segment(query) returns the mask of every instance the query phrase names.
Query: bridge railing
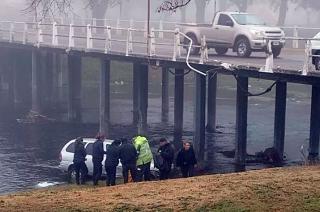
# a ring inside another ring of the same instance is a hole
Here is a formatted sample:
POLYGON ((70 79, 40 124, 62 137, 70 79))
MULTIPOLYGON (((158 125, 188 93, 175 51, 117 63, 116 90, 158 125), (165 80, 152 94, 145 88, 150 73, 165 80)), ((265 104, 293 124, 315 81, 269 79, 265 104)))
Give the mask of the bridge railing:
MULTIPOLYGON (((2 21, 0 24, 0 38, 9 42, 21 42, 24 44, 32 44, 37 46, 48 45, 56 47, 62 47, 68 49, 79 48, 88 51, 101 51, 105 53, 116 52, 122 52, 127 56, 137 54, 145 55, 150 57, 162 55, 158 53, 164 47, 165 53, 161 57, 167 57, 171 54, 171 60, 175 61, 178 59, 185 59, 190 69, 199 72, 189 65, 189 60, 192 48, 199 48, 201 53, 197 63, 201 64, 208 61, 208 50, 205 37, 202 38, 200 45, 195 45, 189 37, 183 33, 177 28, 173 30, 159 29, 151 28, 149 36, 145 40, 143 35, 148 32, 143 28, 131 28, 107 26, 93 26, 90 24, 84 25, 72 23, 70 24, 63 24, 55 22, 51 23, 35 22, 18 22, 2 21), (181 48, 187 49, 187 53, 186 57, 181 56, 181 48), (168 35, 162 38, 156 37, 160 33, 168 35)), ((307 75, 312 69, 312 58, 316 58, 320 55, 312 55, 311 46, 311 41, 315 40, 320 42, 320 39, 306 38, 286 37, 285 41, 301 41, 305 42, 305 53, 304 62, 301 74, 307 75)), ((274 65, 272 51, 272 40, 266 40, 268 48, 266 56, 266 64, 260 71, 274 72, 274 65)), ((193 61, 198 59, 193 58, 193 61)))
MULTIPOLYGON (((314 54, 313 55, 312 48, 312 41, 316 41, 320 42, 320 38, 312 38, 292 37, 285 37, 284 39, 287 41, 303 41, 305 44, 305 48, 304 61, 303 66, 301 70, 297 70, 303 75, 306 75, 314 73, 314 69, 312 62, 313 58, 319 58, 320 56, 320 55, 314 54)), ((265 66, 260 69, 262 71, 268 72, 272 72, 276 71, 280 68, 278 67, 274 67, 273 55, 272 50, 272 46, 273 40, 266 39, 267 46, 266 57, 266 61, 265 66)))
POLYGON ((208 55, 205 38, 202 39, 201 45, 194 45, 189 37, 177 29, 171 30, 157 29, 151 28, 149 36, 145 40, 143 36, 147 31, 143 28, 130 28, 106 26, 93 26, 89 24, 85 25, 75 24, 63 24, 55 22, 51 23, 41 22, 0 22, 0 39, 10 42, 15 42, 34 45, 38 47, 45 45, 56 47, 62 47, 68 50, 75 48, 84 49, 87 51, 103 51, 104 53, 115 52, 124 52, 126 56, 134 54, 139 54, 146 55, 150 57, 162 55, 156 52, 164 47, 165 52, 161 57, 168 57, 168 50, 172 55, 171 59, 175 61, 178 59, 185 59, 189 68, 201 74, 205 75, 205 73, 200 72, 192 67, 189 63, 191 48, 200 48, 201 52, 199 63, 203 63, 207 61, 208 55), (181 48, 187 48, 187 53, 186 58, 181 57, 181 48), (157 38, 155 34, 167 34, 166 38, 157 38), (184 43, 180 42, 182 37, 184 43), (141 34, 135 37, 134 34, 141 34))

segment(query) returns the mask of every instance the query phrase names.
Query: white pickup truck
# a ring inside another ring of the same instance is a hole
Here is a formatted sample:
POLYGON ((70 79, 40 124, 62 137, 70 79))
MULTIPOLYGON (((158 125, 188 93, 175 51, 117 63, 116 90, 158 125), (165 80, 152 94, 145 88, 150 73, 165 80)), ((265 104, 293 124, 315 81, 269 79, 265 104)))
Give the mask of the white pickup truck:
MULTIPOLYGON (((239 57, 249 57, 252 52, 266 51, 268 40, 272 41, 272 49, 274 57, 278 57, 285 43, 284 39, 285 35, 281 28, 268 26, 256 16, 248 13, 230 12, 218 12, 215 17, 212 24, 179 24, 180 30, 193 40, 194 45, 200 45, 202 36, 205 36, 208 49, 209 48, 214 48, 218 55, 223 55, 227 53, 228 49, 232 49, 239 57)), ((197 47, 193 47, 191 51, 192 54, 198 54, 201 48, 197 47)), ((184 38, 182 42, 186 45, 189 44, 189 39, 184 38)))

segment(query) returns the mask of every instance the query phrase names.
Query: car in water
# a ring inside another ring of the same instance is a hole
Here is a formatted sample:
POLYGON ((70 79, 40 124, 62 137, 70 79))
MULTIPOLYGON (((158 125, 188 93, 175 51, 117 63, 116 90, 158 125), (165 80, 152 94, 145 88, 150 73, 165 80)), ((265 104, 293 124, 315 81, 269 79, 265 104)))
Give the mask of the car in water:
MULTIPOLYGON (((67 174, 67 178, 68 182, 75 182, 75 172, 73 164, 74 149, 75 143, 75 139, 74 139, 65 144, 60 153, 59 160, 60 158, 60 163, 59 168, 64 172, 67 174)), ((92 177, 93 170, 92 155, 93 143, 97 140, 93 138, 83 138, 83 143, 84 143, 87 154, 85 163, 86 163, 88 170, 88 175, 92 177)), ((154 165, 153 161, 152 160, 151 167, 151 178, 153 179, 157 179, 159 175, 159 171, 154 165)), ((113 141, 114 140, 105 139, 103 143, 104 152, 105 151, 106 151, 113 141)), ((116 174, 117 178, 121 178, 122 176, 122 167, 121 163, 118 164, 116 174)), ((106 176, 105 170, 103 167, 102 177, 106 176)), ((106 156, 105 154, 102 164, 104 167, 105 158, 106 160, 106 156)))
MULTIPOLYGON (((313 57, 312 58, 312 63, 315 67, 316 70, 320 70, 320 40, 313 40, 311 41, 312 53, 313 57)), ((313 37, 316 39, 320 39, 320 31, 318 34, 313 37)))

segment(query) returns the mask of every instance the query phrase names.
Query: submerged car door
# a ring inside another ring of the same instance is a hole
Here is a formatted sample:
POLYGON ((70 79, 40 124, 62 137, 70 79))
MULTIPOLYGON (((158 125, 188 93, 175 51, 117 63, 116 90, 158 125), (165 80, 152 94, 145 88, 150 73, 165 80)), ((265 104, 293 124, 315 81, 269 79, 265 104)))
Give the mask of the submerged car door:
POLYGON ((234 23, 232 19, 229 16, 225 14, 220 14, 219 18, 214 28, 216 32, 217 40, 221 42, 218 44, 223 46, 227 45, 228 47, 232 47, 233 45, 233 41, 235 34, 234 23))

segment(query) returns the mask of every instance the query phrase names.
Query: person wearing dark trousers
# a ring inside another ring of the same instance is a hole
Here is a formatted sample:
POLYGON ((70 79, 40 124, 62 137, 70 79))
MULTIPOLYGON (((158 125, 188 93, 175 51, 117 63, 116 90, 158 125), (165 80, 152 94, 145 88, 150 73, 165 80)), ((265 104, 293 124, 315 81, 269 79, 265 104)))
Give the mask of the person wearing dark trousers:
POLYGON ((137 169, 139 174, 138 181, 142 181, 142 180, 146 181, 150 181, 151 179, 151 174, 150 169, 151 163, 153 159, 153 155, 150 148, 147 138, 143 136, 138 136, 133 139, 133 142, 136 149, 138 155, 136 165, 137 163, 137 169))
POLYGON ((106 185, 109 186, 114 186, 116 183, 116 170, 119 163, 119 157, 120 151, 119 147, 121 143, 121 140, 116 140, 112 142, 112 144, 107 148, 106 155, 105 165, 106 175, 106 185))
POLYGON ((122 166, 122 171, 123 175, 124 183, 128 183, 129 175, 129 171, 134 182, 138 181, 137 180, 137 169, 136 164, 137 156, 137 152, 133 144, 129 143, 127 139, 123 138, 125 139, 120 140, 122 141, 122 145, 120 147, 120 154, 119 152, 120 159, 122 166))
POLYGON ((98 133, 97 137, 96 135, 96 140, 93 144, 92 154, 93 170, 93 185, 98 185, 98 182, 101 177, 102 173, 102 163, 104 156, 105 152, 103 146, 103 142, 105 138, 103 134, 98 133))
POLYGON ((194 168, 197 164, 197 160, 193 149, 191 145, 191 142, 187 141, 184 141, 183 143, 183 147, 179 152, 177 157, 176 162, 177 167, 180 167, 182 175, 185 178, 194 176, 194 168))
POLYGON ((86 151, 84 147, 83 139, 80 137, 75 140, 73 164, 74 164, 75 173, 76 177, 76 184, 85 184, 86 177, 87 173, 87 167, 85 163, 86 157, 86 151))
POLYGON ((171 143, 166 140, 168 139, 164 138, 161 138, 160 141, 160 146, 158 150, 156 156, 157 160, 157 165, 160 172, 160 180, 164 180, 169 179, 170 174, 174 157, 174 149, 171 143))

